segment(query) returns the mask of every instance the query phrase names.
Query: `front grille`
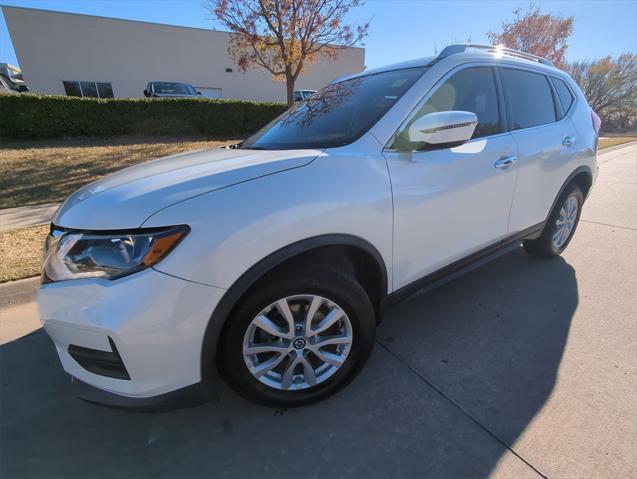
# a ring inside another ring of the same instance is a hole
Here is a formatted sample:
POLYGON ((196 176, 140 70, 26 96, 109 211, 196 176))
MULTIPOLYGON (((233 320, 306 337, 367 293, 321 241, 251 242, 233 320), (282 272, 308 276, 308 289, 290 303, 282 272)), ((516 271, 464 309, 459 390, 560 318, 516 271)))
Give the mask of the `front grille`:
POLYGON ((81 366, 88 371, 99 375, 118 379, 129 380, 131 379, 113 341, 109 336, 108 340, 112 350, 111 352, 92 349, 74 345, 69 345, 68 350, 69 355, 81 366))

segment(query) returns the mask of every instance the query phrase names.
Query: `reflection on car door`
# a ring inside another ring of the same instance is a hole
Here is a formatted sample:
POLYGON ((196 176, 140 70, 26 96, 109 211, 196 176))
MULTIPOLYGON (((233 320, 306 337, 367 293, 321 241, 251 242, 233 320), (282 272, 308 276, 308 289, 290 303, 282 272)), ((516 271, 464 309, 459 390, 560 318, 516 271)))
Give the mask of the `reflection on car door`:
POLYGON ((503 130, 503 107, 497 88, 495 69, 489 67, 469 67, 454 73, 430 95, 397 135, 391 147, 383 151, 388 164, 392 184, 394 201, 394 285, 397 289, 487 246, 506 236, 517 171, 515 164, 507 168, 495 168, 495 163, 500 159, 516 157, 515 145, 511 136, 503 130), (463 145, 451 148, 423 149, 423 145, 409 144, 407 136, 408 126, 419 117, 430 112, 451 110, 471 111, 478 116, 478 123, 472 139, 463 145))

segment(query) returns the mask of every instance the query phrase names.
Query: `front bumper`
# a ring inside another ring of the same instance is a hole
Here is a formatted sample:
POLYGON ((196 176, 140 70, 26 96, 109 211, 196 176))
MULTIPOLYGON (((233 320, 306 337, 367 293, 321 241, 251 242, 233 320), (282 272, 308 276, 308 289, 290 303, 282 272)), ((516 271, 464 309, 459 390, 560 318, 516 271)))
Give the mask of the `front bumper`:
POLYGON ((225 290, 180 279, 157 271, 151 268, 117 280, 89 279, 56 282, 43 285, 38 292, 38 307, 44 328, 54 342, 63 367, 67 372, 82 382, 106 392, 132 398, 148 398, 162 395, 201 382, 201 354, 204 335, 212 314, 225 290))

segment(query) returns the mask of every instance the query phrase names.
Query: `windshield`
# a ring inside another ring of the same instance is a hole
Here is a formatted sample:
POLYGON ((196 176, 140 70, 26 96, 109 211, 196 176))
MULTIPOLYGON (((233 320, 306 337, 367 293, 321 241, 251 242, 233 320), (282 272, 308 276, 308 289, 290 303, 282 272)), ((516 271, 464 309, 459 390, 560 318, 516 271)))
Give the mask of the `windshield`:
POLYGON ((189 95, 196 95, 196 91, 194 89, 191 85, 182 83, 161 82, 157 82, 153 84, 154 92, 158 94, 166 94, 189 95))
POLYGON ((382 117, 425 71, 425 67, 391 71, 368 75, 332 84, 315 93, 304 103, 289 110, 242 143, 239 148, 252 149, 275 149, 326 148, 346 145, 356 140, 382 117))

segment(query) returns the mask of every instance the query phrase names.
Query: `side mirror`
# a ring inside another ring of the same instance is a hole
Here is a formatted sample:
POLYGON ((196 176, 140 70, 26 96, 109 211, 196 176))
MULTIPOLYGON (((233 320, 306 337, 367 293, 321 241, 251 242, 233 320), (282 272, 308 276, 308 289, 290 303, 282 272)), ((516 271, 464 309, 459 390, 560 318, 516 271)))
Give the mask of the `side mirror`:
POLYGON ((418 119, 409 127, 408 136, 410 142, 423 142, 434 145, 451 144, 456 144, 465 142, 471 139, 478 121, 476 114, 464 111, 447 111, 443 112, 437 112, 428 114, 418 119))
POLYGON ((147 89, 144 89, 143 93, 145 97, 149 97, 150 95, 147 89))
POLYGON ((197 94, 199 95, 203 94, 199 91, 197 91, 197 94))

